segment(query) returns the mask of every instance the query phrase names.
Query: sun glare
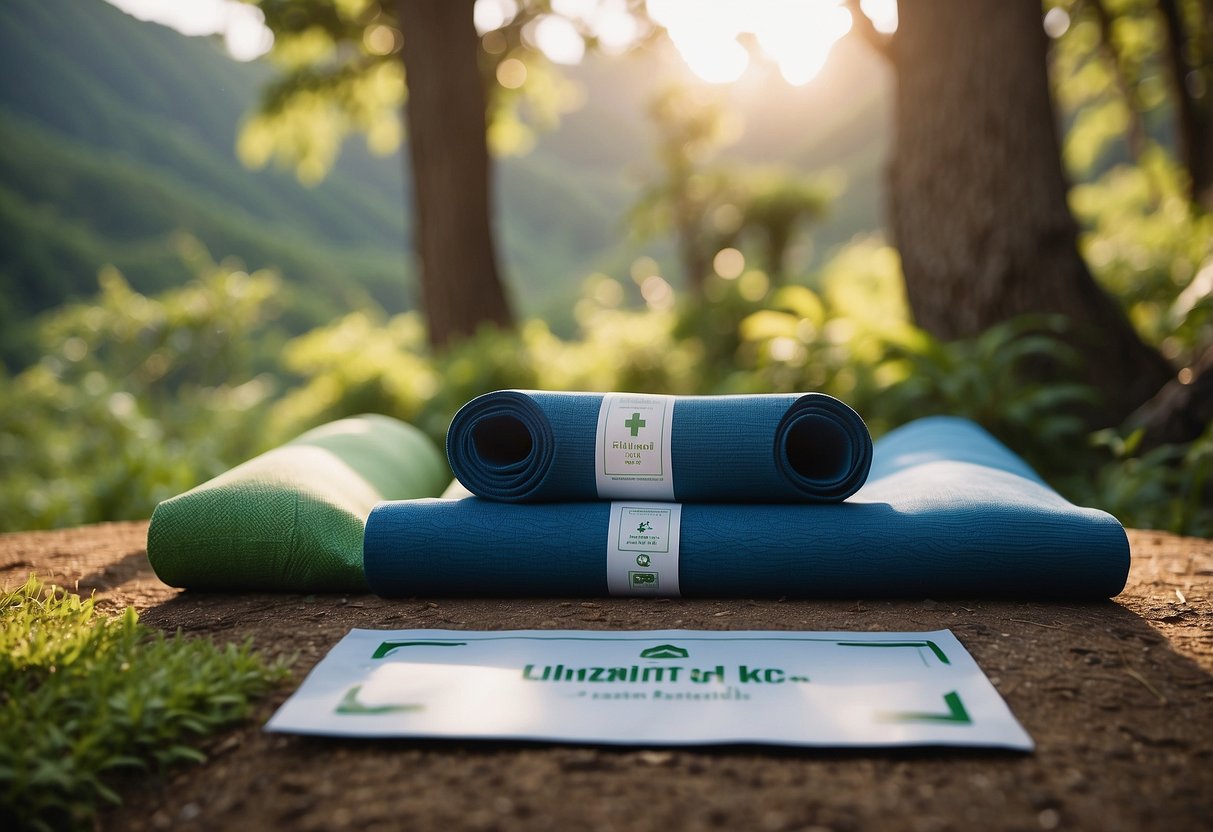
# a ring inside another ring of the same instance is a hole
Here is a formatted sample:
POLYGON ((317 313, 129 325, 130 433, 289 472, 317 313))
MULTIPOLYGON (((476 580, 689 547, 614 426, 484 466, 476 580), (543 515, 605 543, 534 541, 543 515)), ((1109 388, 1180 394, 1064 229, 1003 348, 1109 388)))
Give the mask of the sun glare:
POLYGON ((786 81, 795 86, 803 85, 814 78, 823 67, 833 45, 850 30, 852 23, 850 11, 829 3, 790 3, 772 0, 751 7, 754 15, 754 33, 763 52, 775 62, 786 81))
POLYGON ((886 34, 896 32, 898 22, 897 0, 861 0, 860 6, 865 15, 870 18, 875 29, 879 32, 886 34))
MULTIPOLYGON (((722 84, 738 81, 746 72, 754 57, 742 38, 749 37, 764 57, 776 65, 787 83, 798 86, 810 82, 822 69, 834 44, 851 30, 852 17, 839 0, 646 0, 646 10, 653 22, 665 29, 689 71, 707 83, 722 84)), ((578 64, 584 56, 584 36, 592 36, 601 51, 620 53, 636 43, 648 26, 629 12, 627 0, 551 0, 551 14, 542 15, 526 25, 523 37, 555 63, 578 64)), ((475 0, 475 22, 482 36, 509 23, 520 12, 520 0, 475 0)), ((896 0, 862 0, 861 7, 879 31, 895 31, 897 18, 896 0)))
POLYGON ((170 0, 107 0, 113 5, 137 19, 154 22, 170 27, 188 36, 223 34, 226 50, 235 60, 246 61, 252 60, 268 52, 273 43, 273 35, 264 24, 264 16, 259 8, 234 0, 181 0, 177 3, 170 0))
MULTIPOLYGON (((838 0, 656 0, 646 0, 647 13, 655 23, 664 28, 689 70, 705 82, 722 85, 742 78, 754 57, 741 38, 752 37, 762 55, 775 64, 789 84, 802 85, 813 79, 823 67, 834 44, 851 29, 852 15, 838 0)), ((629 11, 627 0, 551 0, 552 14, 542 15, 528 25, 525 37, 555 63, 579 64, 585 53, 585 35, 593 38, 601 51, 619 54, 634 45, 648 27, 629 11)), ((259 8, 234 0, 109 0, 112 4, 135 17, 168 25, 187 35, 223 34, 228 52, 237 60, 252 60, 268 51, 274 41, 259 8)), ((520 0, 475 0, 474 23, 482 35, 507 25, 520 11, 520 0)), ((879 31, 890 32, 897 28, 897 0, 861 0, 861 8, 879 31)))
POLYGON ((648 0, 647 8, 654 21, 663 26, 691 71, 708 83, 726 83, 738 80, 749 66, 750 54, 738 39, 745 35, 752 35, 764 55, 776 64, 787 83, 802 85, 813 79, 824 65, 833 45, 851 29, 851 13, 840 5, 840 0, 718 0, 709 6, 695 0, 648 0))
POLYGON ((483 35, 489 32, 500 28, 513 20, 519 11, 517 3, 512 0, 476 0, 473 10, 474 25, 479 34, 483 35))
POLYGON ((585 42, 575 26, 568 18, 556 15, 545 15, 538 18, 524 29, 524 36, 529 42, 533 42, 550 60, 557 64, 572 65, 580 63, 585 53, 585 42))

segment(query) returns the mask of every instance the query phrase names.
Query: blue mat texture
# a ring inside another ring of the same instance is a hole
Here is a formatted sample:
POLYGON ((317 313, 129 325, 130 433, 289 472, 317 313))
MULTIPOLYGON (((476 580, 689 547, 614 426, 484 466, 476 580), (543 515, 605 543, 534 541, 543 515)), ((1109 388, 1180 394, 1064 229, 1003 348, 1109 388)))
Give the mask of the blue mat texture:
MULTIPOLYGON (((871 477, 863 488, 846 503, 801 505, 685 504, 682 509, 679 586, 684 597, 895 598, 951 597, 1099 599, 1116 595, 1124 586, 1129 566, 1129 546, 1122 525, 1105 512, 1074 506, 1048 487, 1026 464, 977 425, 952 417, 931 417, 905 425, 876 443, 871 477)), ((370 590, 384 596, 606 596, 606 548, 609 502, 513 505, 471 497, 459 500, 417 500, 380 503, 372 512, 365 528, 364 567, 370 590)))
MULTIPOLYGON (((674 499, 680 502, 839 502, 854 494, 865 482, 871 462, 872 441, 862 418, 847 405, 823 393, 675 397, 671 443, 674 499)), ((456 477, 476 496, 508 502, 573 502, 599 499, 595 476, 595 440, 602 394, 508 390, 485 394, 469 402, 454 417, 447 438, 447 456, 456 477)))

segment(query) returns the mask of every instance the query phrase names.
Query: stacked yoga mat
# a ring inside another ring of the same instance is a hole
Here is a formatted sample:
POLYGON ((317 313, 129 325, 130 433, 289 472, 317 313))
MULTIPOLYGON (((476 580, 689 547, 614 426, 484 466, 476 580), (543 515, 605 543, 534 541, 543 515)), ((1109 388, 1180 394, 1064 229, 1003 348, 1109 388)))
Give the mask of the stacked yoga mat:
POLYGON ((479 397, 458 413, 448 434, 448 458, 466 492, 453 483, 447 499, 427 499, 441 492, 450 474, 434 445, 415 428, 382 416, 361 416, 325 425, 158 506, 148 531, 148 557, 159 578, 172 585, 195 589, 312 592, 374 591, 382 595, 633 595, 839 597, 1110 597, 1123 589, 1130 561, 1122 526, 1104 512, 1073 506, 1046 485, 1025 463, 972 422, 939 416, 910 423, 872 445, 862 421, 851 409, 826 396, 659 397, 507 391, 479 397))
MULTIPOLYGON (((621 427, 621 442, 642 445, 668 443, 673 487, 668 494, 672 501, 764 503, 841 501, 858 490, 868 475, 873 447, 866 426, 855 411, 831 396, 812 394, 696 397, 613 396, 619 403, 613 425, 621 427)), ((613 495, 604 495, 596 481, 597 440, 603 439, 605 394, 502 391, 475 398, 455 415, 448 434, 447 455, 458 480, 479 497, 509 502, 579 502, 611 496, 630 496, 624 484, 613 495)))
POLYGON ((891 432, 873 447, 861 419, 846 406, 822 394, 684 398, 503 391, 474 399, 454 418, 446 446, 453 471, 474 497, 381 502, 365 523, 363 559, 367 584, 379 595, 629 595, 839 597, 1110 597, 1123 589, 1129 565, 1127 537, 1117 521, 1103 512, 1074 506, 1048 487, 1025 463, 971 421, 944 417, 925 418, 891 432))

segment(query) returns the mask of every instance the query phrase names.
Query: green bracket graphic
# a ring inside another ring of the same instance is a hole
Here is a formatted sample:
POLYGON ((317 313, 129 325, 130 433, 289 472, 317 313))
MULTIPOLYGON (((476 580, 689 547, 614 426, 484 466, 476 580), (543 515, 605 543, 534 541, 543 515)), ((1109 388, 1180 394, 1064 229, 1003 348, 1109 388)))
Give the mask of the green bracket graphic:
POLYGON ((335 713, 343 715, 377 715, 391 713, 418 711, 423 710, 425 706, 420 704, 405 704, 374 706, 366 706, 360 703, 357 698, 362 686, 357 685, 349 689, 336 708, 335 713))
POLYGON ((668 644, 664 644, 646 648, 640 652, 640 658, 655 659, 684 658, 689 657, 689 653, 686 649, 676 645, 668 644))
POLYGON ((957 692, 953 691, 942 696, 948 708, 948 712, 944 714, 921 712, 897 712, 885 714, 880 718, 884 721, 908 722, 951 723, 959 725, 971 725, 973 721, 964 706, 957 692))
POLYGON ((836 642, 836 646, 853 647, 904 648, 920 648, 925 647, 930 649, 942 664, 950 665, 950 660, 938 645, 929 639, 922 641, 894 642, 865 641, 849 642, 836 642))
POLYGON ((371 658, 374 659, 382 659, 397 648, 418 646, 437 647, 449 647, 466 646, 467 642, 441 641, 383 641, 376 649, 371 658))

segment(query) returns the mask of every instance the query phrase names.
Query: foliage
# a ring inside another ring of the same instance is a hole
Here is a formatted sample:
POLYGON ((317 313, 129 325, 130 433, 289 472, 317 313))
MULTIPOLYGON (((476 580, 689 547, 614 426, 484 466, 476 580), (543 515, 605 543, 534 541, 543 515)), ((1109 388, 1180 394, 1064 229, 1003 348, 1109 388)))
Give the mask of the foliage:
POLYGON ((170 637, 139 624, 133 607, 112 619, 96 613, 94 602, 54 587, 45 587, 32 576, 23 587, 0 595, 0 817, 8 828, 87 828, 99 804, 119 802, 112 786, 116 775, 206 759, 193 745, 198 739, 247 716, 253 701, 289 675, 283 661, 268 666, 247 644, 218 647, 208 641, 170 637))
POLYGON ((289 174, 275 171, 249 172, 232 154, 233 138, 244 111, 255 104, 256 91, 268 75, 266 66, 233 62, 209 39, 185 37, 165 27, 143 24, 101 0, 10 0, 0 11, 0 50, 7 71, 0 73, 0 346, 0 360, 13 372, 37 360, 33 327, 26 325, 32 315, 93 293, 99 267, 113 263, 139 292, 154 293, 185 282, 191 274, 174 250, 177 229, 186 229, 213 251, 237 257, 254 269, 273 264, 291 277, 284 293, 283 324, 298 333, 329 319, 334 308, 349 309, 373 301, 399 309, 409 305, 408 268, 401 258, 403 196, 400 166, 393 160, 371 160, 354 148, 321 186, 306 190, 289 174), (77 26, 63 27, 67 15, 77 26))
POLYGON ((39 327, 46 351, 42 360, 15 377, 0 376, 0 465, 0 528, 13 529, 146 517, 154 504, 217 474, 262 447, 254 425, 276 385, 271 375, 255 374, 254 334, 270 314, 270 302, 279 280, 269 273, 246 274, 233 264, 217 265, 200 258, 195 264, 200 276, 192 283, 153 298, 134 292, 115 269, 103 271, 101 293, 94 303, 67 305, 48 317, 39 327))
POLYGON ((1210 93, 1213 88, 1213 19, 1202 0, 1049 0, 1050 13, 1066 21, 1055 48, 1053 72, 1059 99, 1071 123, 1066 138, 1065 161, 1080 177, 1103 170, 1111 163, 1128 159, 1138 163, 1151 149, 1170 147, 1182 173, 1181 192, 1194 208, 1213 209, 1213 168, 1209 167, 1210 93))
POLYGON ((1016 450, 1075 502, 1113 510, 1128 525, 1160 524, 1187 533, 1203 533, 1213 521, 1206 494, 1208 444, 1165 449, 1140 458, 1114 453, 1106 440, 1089 446, 1078 411, 1091 405, 1093 392, 1074 381, 1073 352, 1063 344, 1064 324, 1056 319, 1016 319, 963 342, 941 343, 909 324, 896 252, 877 240, 860 240, 839 253, 818 277, 818 290, 800 284, 773 288, 759 271, 734 280, 710 279, 703 299, 687 297, 640 311, 625 306, 625 287, 605 275, 590 279, 574 312, 581 328, 574 339, 560 339, 538 320, 514 334, 487 329, 447 354, 426 355, 420 321, 408 314, 380 324, 360 313, 288 344, 284 353, 290 369, 306 381, 272 407, 275 433, 284 436, 317 422, 372 408, 417 423, 440 443, 451 415, 467 398, 502 387, 590 390, 614 389, 696 394, 821 390, 856 406, 876 435, 920 416, 944 412, 974 419, 1016 450))
MULTIPOLYGON (((723 98, 700 87, 671 86, 654 97, 648 110, 660 136, 657 151, 659 171, 631 208, 626 219, 633 233, 642 239, 671 234, 677 241, 684 285, 697 292, 712 273, 723 274, 713 260, 723 249, 737 249, 778 284, 784 282, 788 269, 788 253, 798 235, 824 216, 831 194, 819 176, 805 175, 783 166, 741 167, 712 161, 719 150, 737 139, 741 127, 724 104, 723 98)), ((726 267, 724 277, 738 276, 726 267)))
MULTIPOLYGON (((949 413, 972 417, 1025 457, 1073 500, 1116 511, 1124 522, 1193 532, 1207 529, 1213 515, 1207 505, 1208 442, 1134 457, 1132 446, 1087 442, 1074 411, 1089 405, 1089 393, 1076 383, 1058 320, 1014 320, 967 341, 942 344, 910 324, 896 251, 873 237, 844 247, 808 282, 774 286, 763 271, 751 269, 731 281, 715 275, 705 283, 703 298, 674 290, 651 260, 635 267, 632 282, 598 274, 587 280, 572 312, 577 332, 561 337, 542 321, 532 320, 513 333, 489 328, 443 352, 431 352, 417 312, 388 317, 374 310, 355 312, 276 347, 267 329, 278 279, 267 273, 246 274, 233 264, 215 265, 198 254, 197 279, 154 298, 136 293, 111 269, 95 302, 65 307, 38 326, 47 351, 41 362, 13 378, 0 376, 0 465, 9 473, 0 485, 0 528, 19 529, 148 516, 154 504, 318 423, 361 412, 381 412, 417 424, 440 444, 454 410, 477 394, 506 387, 702 394, 818 390, 838 396, 861 412, 876 435, 924 414, 949 413)), ((1208 311, 1204 297, 1192 309, 1208 311)))
POLYGON ((1069 24, 1053 51, 1052 78, 1067 123, 1065 156, 1070 169, 1082 183, 1071 190, 1071 207, 1084 228, 1081 244, 1084 257, 1103 285, 1122 303, 1140 333, 1180 367, 1190 366, 1213 342, 1213 213, 1200 206, 1190 142, 1200 139, 1184 115, 1185 108, 1208 109, 1208 90, 1213 88, 1213 25, 1198 3, 1182 0, 1166 4, 1153 0, 1100 0, 1096 2, 1051 1, 1051 14, 1063 12, 1069 24), (1168 26, 1168 8, 1177 13, 1168 26))
POLYGON ((386 413, 418 425, 440 444, 453 413, 468 399, 491 390, 514 387, 584 390, 610 389, 694 391, 698 352, 692 344, 675 341, 673 314, 598 308, 588 311, 581 307, 590 324, 581 339, 568 341, 556 337, 542 321, 533 320, 516 333, 485 327, 477 335, 435 356, 424 349, 424 327, 415 312, 396 316, 381 325, 366 313, 355 313, 289 343, 284 351, 285 366, 306 381, 273 405, 270 422, 274 437, 287 437, 312 424, 367 411, 386 413))
MULTIPOLYGON (((1072 20, 1053 50, 1052 78, 1068 129, 1065 138, 1065 161, 1080 183, 1070 193, 1071 208, 1082 225, 1081 251, 1098 279, 1123 305, 1139 332, 1179 367, 1190 367, 1213 343, 1213 217, 1194 190, 1189 128, 1180 114, 1185 106, 1206 108, 1213 81, 1213 31, 1198 2, 1178 0, 1174 5, 1183 42, 1176 54, 1162 5, 1155 0, 1102 0, 1096 3, 1055 0, 1046 5, 1066 11, 1072 20)), ((1067 489, 1139 526, 1206 535, 1213 533, 1213 501, 1209 494, 1210 433, 1186 446, 1164 446, 1142 454, 1136 449, 1142 434, 1112 430, 1093 435, 1089 453, 1104 461, 1098 468, 1083 464, 1060 476, 1067 489)))
POLYGON ((561 337, 537 319, 510 333, 489 328, 445 351, 430 351, 419 315, 354 312, 273 349, 278 373, 258 372, 272 357, 252 351, 265 343, 277 278, 200 260, 195 281, 155 298, 134 293, 115 271, 106 272, 97 302, 66 307, 39 325, 48 352, 41 362, 14 378, 0 377, 0 394, 11 404, 0 413, 0 461, 11 474, 0 485, 0 527, 15 529, 147 516, 156 502, 195 485, 246 458, 324 421, 363 412, 381 412, 417 424, 440 444, 454 410, 476 394, 507 387, 588 390, 610 389, 695 394, 820 390, 844 399, 862 413, 876 435, 924 414, 948 413, 972 417, 1014 448, 1075 501, 1110 508, 1128 524, 1159 524, 1185 531, 1204 530, 1213 516, 1206 505, 1208 444, 1166 449, 1139 457, 1105 439, 1089 447, 1075 411, 1089 405, 1089 391, 1076 384, 1058 320, 1014 320, 967 341, 942 344, 910 324, 896 251, 874 238, 858 240, 840 251, 811 281, 775 287, 762 271, 750 270, 733 280, 711 277, 701 298, 678 292, 657 273, 657 263, 635 269, 633 286, 600 274, 589 279, 572 311, 578 327, 574 337, 561 337))
POLYGON ((1064 35, 1055 42, 1052 67, 1060 105, 1073 119, 1065 138, 1064 156, 1069 168, 1082 177, 1105 168, 1112 162, 1136 158, 1148 148, 1170 114, 1165 77, 1165 35, 1153 0, 1103 0, 1098 4, 1063 1, 1049 4, 1064 10, 1073 18, 1064 35))
MULTIPOLYGON (((394 312, 417 306, 413 269, 404 256, 412 230, 399 158, 377 158, 351 139, 322 184, 304 188, 291 171, 249 170, 233 154, 234 135, 276 70, 265 62, 235 63, 213 38, 188 38, 162 26, 142 23, 101 0, 10 0, 0 4, 0 56, 14 71, 0 73, 0 360, 13 375, 39 359, 34 316, 66 302, 86 299, 97 289, 97 271, 107 263, 117 267, 135 290, 148 296, 187 282, 193 273, 175 252, 178 229, 195 237, 217 256, 236 256, 252 271, 273 265, 285 278, 276 301, 281 328, 296 335, 354 309, 377 305, 394 312)), ((636 186, 617 170, 641 149, 642 121, 628 106, 633 68, 624 66, 586 78, 600 106, 529 155, 499 164, 500 242, 519 308, 529 315, 568 307, 579 277, 628 255, 614 225, 636 186), (608 148, 593 139, 614 135, 608 148)))
POLYGON ((1147 340, 1160 345, 1165 355, 1185 367, 1213 342, 1213 214, 1193 211, 1183 194, 1179 169, 1158 149, 1148 152, 1139 166, 1116 166, 1093 182, 1076 186, 1071 193, 1071 207, 1085 227, 1081 243, 1085 257, 1100 280, 1126 308, 1139 331, 1147 340))
POLYGON ((887 393, 898 401, 890 406, 896 410, 963 416, 980 423, 1038 467, 1053 474, 1082 462, 1070 456, 1063 463, 1055 457, 1061 449, 1082 443, 1085 433, 1081 410, 1096 403, 1093 389, 1068 379, 1079 378, 1077 353, 1060 340, 1066 329, 1064 319, 1026 316, 999 324, 970 339, 943 343, 919 331, 910 340, 893 346, 889 358, 903 362, 903 379, 887 393))
POLYGON ((1114 430, 1103 431, 1093 437, 1094 444, 1110 453, 1112 458, 1097 473, 1090 491, 1091 501, 1119 517, 1131 517, 1134 525, 1143 528, 1162 529, 1182 534, 1213 538, 1213 453, 1213 426, 1200 438, 1186 446, 1164 445, 1139 456, 1134 456, 1140 432, 1124 437, 1114 430))
POLYGON ((1062 342, 1063 321, 1022 317, 994 327, 975 338, 944 344, 910 323, 896 252, 875 240, 853 243, 828 264, 821 277, 821 293, 799 285, 781 287, 737 322, 738 346, 732 361, 737 368, 721 393, 734 389, 747 392, 819 390, 835 395, 856 407, 876 434, 911 420, 936 413, 973 418, 1050 475, 1080 461, 1070 458, 1058 465, 1057 450, 1083 440, 1083 424, 1076 411, 1091 401, 1091 390, 1072 382, 1075 356, 1062 342))
MULTIPOLYGON (((397 7, 370 0, 250 0, 259 6, 276 38, 271 57, 284 71, 266 90, 260 111, 246 122, 239 140, 239 155, 250 166, 261 167, 273 159, 292 166, 302 181, 316 183, 326 175, 350 134, 363 133, 371 151, 382 154, 395 151, 403 137, 399 111, 408 93, 401 52, 405 36, 397 7)), ((560 76, 527 36, 527 28, 556 13, 545 0, 525 0, 481 38, 479 59, 488 105, 490 146, 500 154, 525 153, 533 146, 535 130, 553 128, 562 114, 580 106, 578 89, 560 76)), ((582 30, 581 35, 593 47, 594 37, 582 30)))

